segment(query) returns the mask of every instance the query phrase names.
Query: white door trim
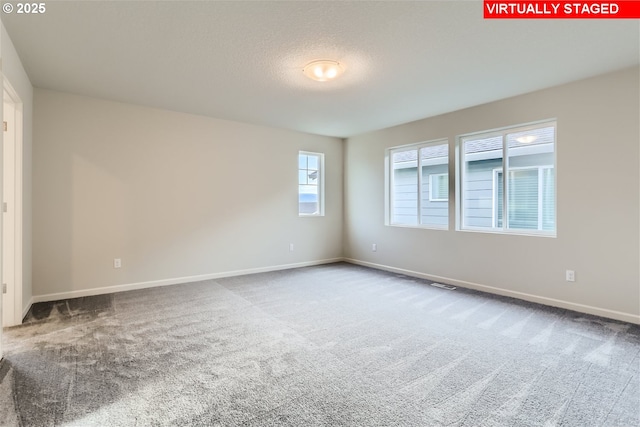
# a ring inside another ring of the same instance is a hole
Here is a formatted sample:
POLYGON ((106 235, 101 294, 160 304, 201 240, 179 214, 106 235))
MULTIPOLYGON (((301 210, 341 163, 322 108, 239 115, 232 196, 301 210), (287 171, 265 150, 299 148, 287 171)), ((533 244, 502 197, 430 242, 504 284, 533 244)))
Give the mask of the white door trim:
POLYGON ((7 94, 9 98, 8 103, 12 105, 15 109, 14 123, 7 126, 13 125, 14 133, 14 192, 13 211, 15 220, 14 223, 14 237, 13 241, 14 263, 13 261, 14 269, 13 292, 14 297, 13 322, 9 324, 3 324, 4 327, 8 326, 17 325, 22 323, 23 277, 23 166, 23 105, 18 95, 6 78, 3 78, 3 84, 4 94, 7 94))

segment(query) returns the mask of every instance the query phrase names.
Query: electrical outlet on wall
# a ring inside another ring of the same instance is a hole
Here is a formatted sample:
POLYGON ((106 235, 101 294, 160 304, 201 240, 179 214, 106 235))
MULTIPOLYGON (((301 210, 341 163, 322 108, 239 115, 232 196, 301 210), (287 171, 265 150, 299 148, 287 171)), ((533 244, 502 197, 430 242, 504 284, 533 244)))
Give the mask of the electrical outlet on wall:
POLYGON ((122 262, 120 258, 115 258, 113 264, 115 269, 116 268, 121 268, 122 266, 122 262))
POLYGON ((566 281, 571 282, 575 282, 575 271, 571 270, 566 270, 566 281))
POLYGON ((295 244, 291 243, 289 245, 289 251, 292 252, 294 251, 294 245, 295 244))
POLYGON ((377 245, 378 244, 374 243, 372 245, 372 251, 375 252, 377 251, 377 245))

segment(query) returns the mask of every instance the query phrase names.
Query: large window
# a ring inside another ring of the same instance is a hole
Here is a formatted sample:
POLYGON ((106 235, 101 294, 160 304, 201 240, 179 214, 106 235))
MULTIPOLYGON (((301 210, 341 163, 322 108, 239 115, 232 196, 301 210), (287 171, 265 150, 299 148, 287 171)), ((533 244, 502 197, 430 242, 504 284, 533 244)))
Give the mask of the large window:
POLYGON ((448 228, 448 201, 449 197, 448 158, 449 145, 447 139, 423 143, 396 148, 389 150, 389 189, 388 208, 390 225, 420 226, 434 228, 448 228))
POLYGON ((324 155, 321 153, 313 153, 300 151, 298 158, 298 208, 300 216, 320 216, 324 215, 324 155))
POLYGON ((556 228, 555 211, 556 202, 555 189, 555 121, 545 123, 464 136, 459 138, 461 186, 461 229, 492 231, 525 234, 540 234, 555 235, 556 228))

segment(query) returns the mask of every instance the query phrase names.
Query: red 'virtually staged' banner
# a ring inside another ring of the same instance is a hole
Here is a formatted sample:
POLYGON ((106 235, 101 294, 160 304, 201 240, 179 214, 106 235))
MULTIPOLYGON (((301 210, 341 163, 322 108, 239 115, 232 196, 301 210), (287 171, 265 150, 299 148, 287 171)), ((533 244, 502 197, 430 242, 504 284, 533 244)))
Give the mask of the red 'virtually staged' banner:
POLYGON ((502 1, 484 0, 484 19, 491 19, 640 19, 640 1, 630 0, 613 2, 609 1, 522 1, 502 1))

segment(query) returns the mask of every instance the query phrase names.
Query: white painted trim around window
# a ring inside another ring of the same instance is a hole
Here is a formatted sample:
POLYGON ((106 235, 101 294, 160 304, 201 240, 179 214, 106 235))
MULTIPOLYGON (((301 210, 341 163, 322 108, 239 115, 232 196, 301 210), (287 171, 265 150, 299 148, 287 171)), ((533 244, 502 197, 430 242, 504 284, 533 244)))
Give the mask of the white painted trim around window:
POLYGON ((299 171, 299 159, 300 155, 313 156, 318 157, 318 182, 317 186, 318 198, 318 211, 314 213, 301 213, 300 210, 300 201, 299 203, 300 192, 299 175, 296 181, 298 190, 298 217, 323 217, 325 214, 325 168, 324 153, 304 151, 298 151, 298 166, 297 171, 299 171))
MULTIPOLYGON (((506 170, 529 169, 539 169, 538 177, 540 181, 541 171, 545 169, 557 169, 557 119, 550 119, 526 124, 466 134, 457 136, 455 149, 456 153, 456 210, 455 214, 457 231, 483 232, 488 233, 551 237, 557 237, 557 202, 554 204, 554 213, 556 220, 556 226, 554 230, 542 230, 541 201, 538 207, 538 230, 520 229, 512 229, 507 227, 508 221, 508 206, 507 199, 508 189, 507 176, 503 174, 503 216, 503 226, 499 228, 495 226, 497 217, 495 210, 496 186, 496 171, 502 170, 506 166, 506 170), (483 156, 473 152, 474 160, 485 160, 489 158, 502 159, 502 167, 492 169, 492 177, 491 222, 491 227, 484 227, 470 226, 465 224, 464 188, 466 180, 466 162, 469 157, 464 155, 464 142, 473 140, 474 136, 480 139, 502 137, 502 157, 483 156), (537 129, 552 126, 554 130, 553 151, 532 146, 514 148, 521 151, 521 154, 539 154, 545 152, 553 154, 553 165, 547 165, 509 168, 509 150, 507 150, 507 135, 537 129)), ((554 194, 557 200, 557 175, 554 173, 554 194)), ((541 191, 541 185, 537 191, 541 191)))

